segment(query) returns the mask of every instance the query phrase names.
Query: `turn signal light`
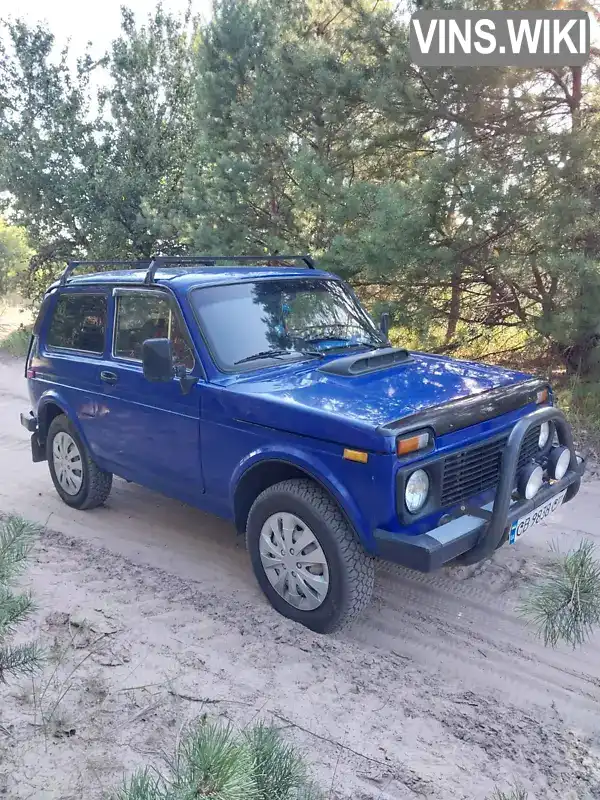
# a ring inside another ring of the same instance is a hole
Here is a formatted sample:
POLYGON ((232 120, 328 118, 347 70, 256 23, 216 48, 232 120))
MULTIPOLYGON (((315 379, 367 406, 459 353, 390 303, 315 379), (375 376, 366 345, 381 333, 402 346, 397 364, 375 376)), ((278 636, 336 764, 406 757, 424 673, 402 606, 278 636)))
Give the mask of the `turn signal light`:
POLYGON ((397 455, 401 456, 427 448, 432 442, 432 434, 428 431, 422 432, 403 437, 399 437, 396 442, 397 455))
POLYGON ((343 459, 349 460, 361 463, 367 463, 368 459, 368 454, 367 452, 345 448, 343 452, 343 459))

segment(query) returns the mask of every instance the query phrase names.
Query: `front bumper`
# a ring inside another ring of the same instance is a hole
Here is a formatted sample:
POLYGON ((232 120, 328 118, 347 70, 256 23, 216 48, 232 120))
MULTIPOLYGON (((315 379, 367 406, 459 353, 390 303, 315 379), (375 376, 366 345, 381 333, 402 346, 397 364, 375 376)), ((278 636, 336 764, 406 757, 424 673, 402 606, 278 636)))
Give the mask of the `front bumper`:
POLYGON ((575 451, 569 424, 561 411, 551 407, 537 409, 519 420, 512 430, 503 453, 500 479, 493 502, 481 508, 467 507, 466 513, 427 533, 415 535, 399 534, 379 529, 374 530, 377 556, 422 572, 429 572, 460 556, 464 563, 474 563, 490 555, 507 538, 508 530, 513 521, 527 514, 564 490, 568 490, 564 502, 570 501, 578 492, 582 475, 585 469, 585 462, 575 451), (560 481, 545 484, 532 500, 513 500, 519 453, 523 439, 530 427, 547 421, 552 421, 555 426, 559 444, 569 448, 571 457, 568 471, 560 481))

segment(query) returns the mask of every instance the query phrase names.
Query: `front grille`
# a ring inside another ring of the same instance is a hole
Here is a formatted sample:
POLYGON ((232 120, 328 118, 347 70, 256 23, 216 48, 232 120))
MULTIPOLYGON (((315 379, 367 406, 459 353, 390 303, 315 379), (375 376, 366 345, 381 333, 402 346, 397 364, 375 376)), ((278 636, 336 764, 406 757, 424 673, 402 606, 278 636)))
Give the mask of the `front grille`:
MULTIPOLYGON (((457 453, 445 459, 442 474, 441 508, 458 504, 471 497, 496 486, 499 480, 502 463, 502 455, 509 436, 506 436, 457 453)), ((534 458, 538 452, 539 426, 534 426, 527 433, 522 442, 518 464, 519 469, 526 463, 534 458)))

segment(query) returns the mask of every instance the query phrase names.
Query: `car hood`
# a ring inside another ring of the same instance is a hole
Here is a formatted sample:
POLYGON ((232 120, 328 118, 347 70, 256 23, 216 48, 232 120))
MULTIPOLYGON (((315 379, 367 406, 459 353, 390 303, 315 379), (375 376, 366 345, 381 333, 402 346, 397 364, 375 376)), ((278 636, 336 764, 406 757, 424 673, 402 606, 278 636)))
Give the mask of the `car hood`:
POLYGON ((381 450, 381 427, 432 407, 518 383, 530 377, 526 374, 488 365, 411 352, 410 361, 363 375, 341 376, 321 371, 322 362, 284 366, 257 373, 236 376, 234 380, 237 407, 235 414, 240 420, 349 445, 381 450))

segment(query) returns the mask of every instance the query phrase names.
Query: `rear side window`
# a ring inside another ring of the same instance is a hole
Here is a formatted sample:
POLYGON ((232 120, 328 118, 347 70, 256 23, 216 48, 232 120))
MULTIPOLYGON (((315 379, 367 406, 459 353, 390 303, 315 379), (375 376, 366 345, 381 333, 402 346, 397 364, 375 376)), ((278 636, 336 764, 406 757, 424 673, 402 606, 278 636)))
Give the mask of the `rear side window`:
POLYGON ((118 296, 114 340, 114 356, 137 361, 142 361, 142 345, 145 340, 153 338, 169 338, 172 344, 174 361, 192 370, 194 364, 194 355, 179 316, 168 296, 155 292, 128 292, 118 296))
POLYGON ((101 355, 104 351, 105 347, 107 312, 107 296, 96 294, 77 294, 64 294, 59 297, 55 307, 48 334, 47 343, 48 347, 72 349, 101 355))

